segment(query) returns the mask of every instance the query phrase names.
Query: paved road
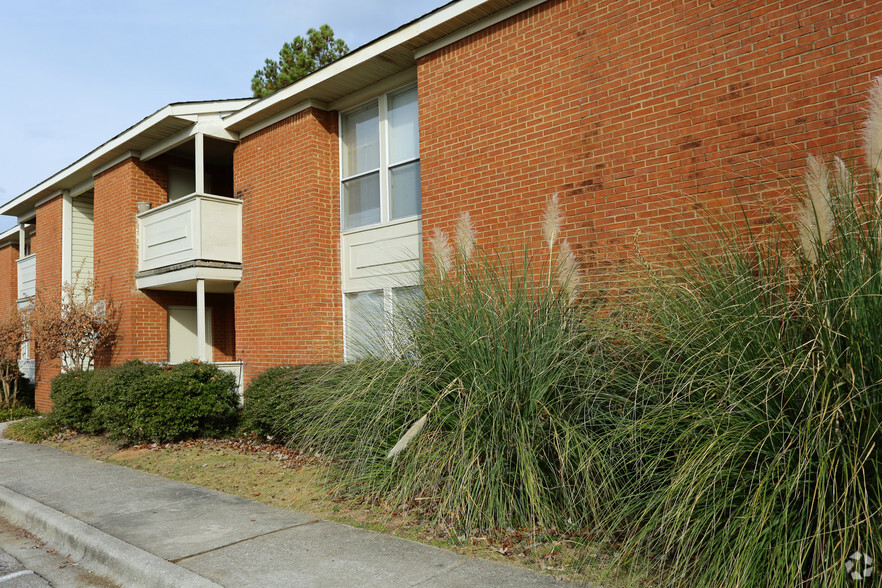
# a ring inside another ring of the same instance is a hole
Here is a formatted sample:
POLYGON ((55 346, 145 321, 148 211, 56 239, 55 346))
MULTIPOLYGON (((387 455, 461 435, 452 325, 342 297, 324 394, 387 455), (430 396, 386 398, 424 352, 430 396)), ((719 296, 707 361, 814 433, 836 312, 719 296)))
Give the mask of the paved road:
POLYGON ((18 560, 4 550, 0 548, 0 588, 41 588, 50 586, 49 582, 31 570, 27 568, 18 560))
POLYGON ((50 585, 46 580, 31 570, 26 568, 16 559, 4 551, 0 549, 0 587, 5 588, 38 588, 49 587, 50 585))
POLYGON ((60 588, 109 588, 117 585, 102 578, 74 562, 65 555, 58 553, 32 535, 13 525, 7 520, 0 518, 0 588, 46 588, 53 586, 60 588))

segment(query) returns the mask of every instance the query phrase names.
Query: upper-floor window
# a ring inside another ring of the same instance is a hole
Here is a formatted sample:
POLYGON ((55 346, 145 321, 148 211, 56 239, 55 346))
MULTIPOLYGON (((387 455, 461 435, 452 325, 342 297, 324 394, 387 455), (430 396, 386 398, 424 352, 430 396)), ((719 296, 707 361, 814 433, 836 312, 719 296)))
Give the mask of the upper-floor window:
POLYGON ((342 226, 344 230, 389 222, 419 215, 421 211, 418 108, 416 86, 411 86, 381 96, 341 115, 342 195, 342 226))

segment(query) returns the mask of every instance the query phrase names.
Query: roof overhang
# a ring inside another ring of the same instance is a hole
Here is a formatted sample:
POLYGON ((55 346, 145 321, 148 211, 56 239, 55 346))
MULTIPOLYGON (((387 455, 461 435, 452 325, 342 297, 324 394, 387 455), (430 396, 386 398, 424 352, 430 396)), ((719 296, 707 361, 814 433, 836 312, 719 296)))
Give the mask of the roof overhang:
POLYGON ((335 109, 333 104, 354 93, 408 70, 414 70, 418 56, 426 55, 425 48, 436 50, 446 45, 445 39, 455 42, 463 37, 541 3, 546 0, 461 0, 452 2, 357 49, 340 59, 265 98, 228 115, 225 119, 227 129, 247 135, 269 119, 277 118, 289 111, 293 112, 300 106, 311 102, 313 106, 335 109))
POLYGON ((66 191, 73 195, 77 190, 88 189, 95 173, 107 169, 130 156, 153 157, 191 137, 198 122, 209 134, 225 140, 235 140, 305 108, 313 107, 328 110, 341 110, 369 90, 383 87, 392 82, 404 84, 416 77, 416 64, 418 59, 474 33, 542 3, 547 0, 455 0, 355 50, 342 58, 263 99, 247 99, 178 103, 162 108, 33 188, 0 207, 0 215, 10 215, 22 218, 32 214, 36 205, 66 191), (204 121, 208 114, 220 116, 211 122, 204 121))
MULTIPOLYGON (((36 204, 64 190, 75 190, 91 181, 96 171, 104 169, 134 154, 151 147, 196 125, 200 118, 212 115, 220 115, 241 109, 254 101, 254 99, 239 99, 215 101, 179 103, 169 105, 164 107, 97 148, 82 158, 16 198, 0 207, 0 215, 25 216, 31 213, 36 204)), ((207 127, 220 127, 219 123, 207 127)))
POLYGON ((9 229, 1 233, 0 234, 0 248, 13 244, 18 244, 19 240, 19 229, 17 226, 9 229))

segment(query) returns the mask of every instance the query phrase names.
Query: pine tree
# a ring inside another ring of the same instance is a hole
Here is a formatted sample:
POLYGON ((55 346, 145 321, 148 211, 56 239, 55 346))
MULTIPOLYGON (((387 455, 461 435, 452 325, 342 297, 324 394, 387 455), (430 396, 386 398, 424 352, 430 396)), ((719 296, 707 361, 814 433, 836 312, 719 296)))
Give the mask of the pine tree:
POLYGON ((285 43, 280 51, 278 61, 267 59, 263 68, 257 71, 252 80, 252 90, 255 97, 265 97, 346 55, 350 51, 343 39, 334 39, 334 31, 325 23, 317 30, 312 28, 308 29, 306 38, 297 35, 290 43, 285 43))

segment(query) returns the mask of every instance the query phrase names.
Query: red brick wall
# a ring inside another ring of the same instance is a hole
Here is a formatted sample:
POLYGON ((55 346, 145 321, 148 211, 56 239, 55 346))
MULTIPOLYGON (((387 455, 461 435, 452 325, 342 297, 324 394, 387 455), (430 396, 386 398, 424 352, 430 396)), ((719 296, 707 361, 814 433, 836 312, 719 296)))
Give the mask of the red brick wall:
MULTIPOLYGON (((138 290, 135 283, 138 261, 136 211, 138 202, 148 202, 155 207, 166 202, 167 188, 165 166, 129 159, 95 178, 94 237, 96 275, 102 296, 110 295, 122 311, 118 342, 111 363, 116 364, 132 359, 151 361, 166 361, 168 356, 167 310, 168 305, 196 306, 195 293, 138 290)), ((215 361, 228 361, 234 358, 234 339, 231 295, 209 294, 206 298, 206 305, 212 309, 212 325, 215 361)))
POLYGON ((0 247, 0 316, 5 316, 17 307, 18 284, 17 283, 17 260, 19 256, 19 250, 17 245, 9 244, 4 246, 0 247))
POLYGON ((632 238, 639 227, 648 252, 669 234, 691 235, 701 231, 705 221, 745 204, 756 227, 772 219, 768 207, 790 207, 790 184, 799 180, 807 153, 856 155, 865 93, 873 76, 882 73, 882 28, 878 24, 879 3, 853 1, 709 2, 552 0, 420 59, 418 66, 424 233, 428 238, 436 226, 449 229, 459 211, 471 211, 481 242, 533 239, 541 234, 541 211, 548 197, 558 192, 569 221, 564 235, 574 242, 589 271, 607 274, 632 255, 632 238))
MULTIPOLYGON (((36 214, 36 232, 31 242, 31 250, 36 256, 36 284, 38 295, 61 297, 62 279, 61 267, 62 237, 62 200, 60 196, 37 207, 36 214)), ((51 380, 60 373, 60 361, 56 358, 49 359, 32 352, 36 360, 36 373, 35 408, 41 412, 50 412, 52 405, 50 398, 51 380)))
POLYGON ((167 359, 167 330, 165 309, 155 296, 139 291, 136 287, 134 278, 138 265, 137 230, 136 218, 137 202, 150 202, 154 207, 166 202, 167 182, 164 170, 147 163, 129 159, 95 177, 94 220, 94 247, 95 273, 100 297, 110 297, 121 310, 121 320, 112 363, 119 363, 129 359, 140 359, 148 361, 161 361, 167 359))
POLYGON ((339 243, 339 206, 337 114, 310 109, 244 138, 235 151, 234 182, 237 196, 243 199, 243 278, 235 293, 236 335, 236 356, 246 362, 246 375, 250 379, 266 368, 277 364, 322 362, 342 358, 342 333, 339 243))

